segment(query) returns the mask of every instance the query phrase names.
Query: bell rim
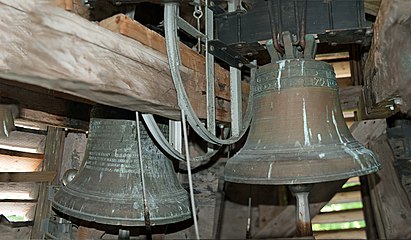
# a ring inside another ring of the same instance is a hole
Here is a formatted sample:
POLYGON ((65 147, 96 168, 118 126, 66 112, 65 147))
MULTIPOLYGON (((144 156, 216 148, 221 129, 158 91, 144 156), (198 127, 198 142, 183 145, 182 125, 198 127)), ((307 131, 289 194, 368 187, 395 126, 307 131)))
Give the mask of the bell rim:
POLYGON ((378 163, 372 167, 368 168, 364 170, 354 170, 350 172, 343 172, 339 174, 334 174, 313 176, 307 177, 308 176, 303 177, 299 176, 300 177, 289 177, 283 176, 267 178, 250 178, 240 177, 224 176, 224 181, 235 183, 247 184, 258 185, 289 185, 302 184, 317 183, 335 181, 339 180, 348 179, 354 177, 362 176, 377 172, 381 169, 382 165, 378 163))
MULTIPOLYGON (((68 208, 57 202, 53 200, 52 203, 52 207, 58 211, 70 217, 72 217, 90 222, 95 222, 99 224, 121 226, 145 226, 145 221, 143 217, 142 219, 136 218, 129 218, 111 217, 99 215, 94 215, 90 213, 86 212, 81 212, 78 210, 68 208)), ((163 225, 170 224, 187 220, 192 217, 191 211, 188 213, 182 214, 177 217, 172 218, 168 217, 158 218, 150 218, 151 226, 163 225)))

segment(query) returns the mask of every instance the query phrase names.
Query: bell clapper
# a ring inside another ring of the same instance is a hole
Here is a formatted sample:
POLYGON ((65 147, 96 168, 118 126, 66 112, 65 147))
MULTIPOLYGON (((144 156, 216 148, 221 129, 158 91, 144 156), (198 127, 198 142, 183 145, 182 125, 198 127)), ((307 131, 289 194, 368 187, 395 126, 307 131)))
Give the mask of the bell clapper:
POLYGON ((310 237, 313 235, 312 230, 310 214, 308 196, 312 188, 312 184, 302 184, 300 185, 290 185, 289 188, 291 192, 295 195, 296 199, 296 221, 297 231, 296 233, 297 237, 310 237))

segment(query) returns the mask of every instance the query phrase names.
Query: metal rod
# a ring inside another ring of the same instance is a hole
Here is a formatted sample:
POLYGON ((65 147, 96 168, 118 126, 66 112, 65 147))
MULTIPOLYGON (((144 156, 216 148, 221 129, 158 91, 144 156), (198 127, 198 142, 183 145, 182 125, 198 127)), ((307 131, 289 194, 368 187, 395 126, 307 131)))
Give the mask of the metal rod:
MULTIPOLYGON (((181 109, 187 112, 187 120, 194 131, 207 142, 218 145, 236 143, 245 133, 251 120, 251 113, 249 110, 252 105, 252 95, 249 95, 247 107, 247 111, 245 117, 244 124, 239 135, 222 140, 206 129, 196 115, 188 99, 181 77, 179 68, 180 64, 180 56, 178 44, 177 29, 177 23, 176 18, 178 10, 178 4, 174 2, 167 2, 164 3, 164 22, 167 53, 172 78, 175 86, 178 98, 178 103, 181 109)), ((254 81, 251 78, 250 82, 251 88, 254 81)))
POLYGON ((310 212, 309 207, 308 196, 310 191, 312 187, 312 185, 306 184, 302 185, 290 185, 289 188, 292 191, 296 198, 296 223, 297 231, 296 233, 297 237, 308 237, 313 235, 312 230, 310 212))
POLYGON ((192 175, 191 168, 189 151, 187 130, 186 119, 185 114, 183 108, 181 111, 183 130, 185 151, 185 153, 187 164, 188 179, 189 183, 189 188, 191 204, 193 218, 195 231, 196 239, 200 239, 200 238, 197 219, 196 212, 196 208, 194 196, 194 192, 192 179, 192 175))
MULTIPOLYGON (((213 31, 214 31, 213 18, 213 11, 208 8, 208 1, 206 0, 205 13, 205 33, 207 37, 205 42, 206 58, 206 81, 207 83, 206 88, 207 120, 207 129, 212 133, 216 134, 216 126, 215 121, 216 117, 215 110, 215 82, 214 61, 214 57, 209 51, 209 40, 213 40, 214 36, 213 31)), ((213 151, 210 148, 209 151, 213 151)))
POLYGON ((144 174, 144 168, 142 154, 141 140, 140 125, 139 113, 137 111, 136 114, 136 124, 137 136, 138 152, 140 167, 140 171, 142 190, 144 209, 144 219, 146 230, 146 237, 147 239, 151 239, 151 225, 150 220, 149 209, 147 199, 146 188, 144 174))

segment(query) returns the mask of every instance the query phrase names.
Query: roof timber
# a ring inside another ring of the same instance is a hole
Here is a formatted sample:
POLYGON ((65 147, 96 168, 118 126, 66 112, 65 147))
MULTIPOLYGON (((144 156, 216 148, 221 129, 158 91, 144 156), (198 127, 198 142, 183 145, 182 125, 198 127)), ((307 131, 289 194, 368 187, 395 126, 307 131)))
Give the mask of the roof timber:
MULTIPOLYGON (((164 55, 142 44, 105 29, 80 17, 56 7, 43 3, 22 1, 0 0, 0 14, 2 18, 0 26, 0 78, 38 86, 48 89, 65 93, 96 102, 135 111, 148 112, 175 119, 179 119, 179 110, 176 99, 176 95, 169 71, 167 59, 164 55)), ((205 116, 205 96, 200 86, 201 75, 194 70, 182 66, 181 71, 189 97, 199 116, 205 116)), ((217 119, 221 121, 229 121, 229 114, 224 103, 224 108, 217 111, 217 119)))

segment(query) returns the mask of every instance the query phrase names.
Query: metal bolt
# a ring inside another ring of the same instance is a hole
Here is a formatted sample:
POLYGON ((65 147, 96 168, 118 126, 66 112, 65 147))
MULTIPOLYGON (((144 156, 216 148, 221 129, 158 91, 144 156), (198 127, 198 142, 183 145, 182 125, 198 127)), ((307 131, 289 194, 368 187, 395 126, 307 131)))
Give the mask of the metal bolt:
POLYGON ((329 35, 333 36, 337 34, 334 32, 329 32, 329 35))
POLYGON ((240 68, 241 68, 245 65, 243 63, 239 63, 238 66, 240 68))
POLYGON ((355 43, 360 44, 362 43, 362 40, 356 40, 355 43))
POLYGON ((332 41, 331 46, 337 46, 339 44, 337 42, 333 42, 332 41))
POLYGON ((210 46, 210 51, 214 51, 214 46, 210 46))
POLYGON ((397 105, 403 105, 403 101, 402 98, 398 97, 396 98, 394 98, 394 104, 397 105))
POLYGON ((221 47, 222 52, 223 51, 226 51, 227 49, 227 47, 221 47))

